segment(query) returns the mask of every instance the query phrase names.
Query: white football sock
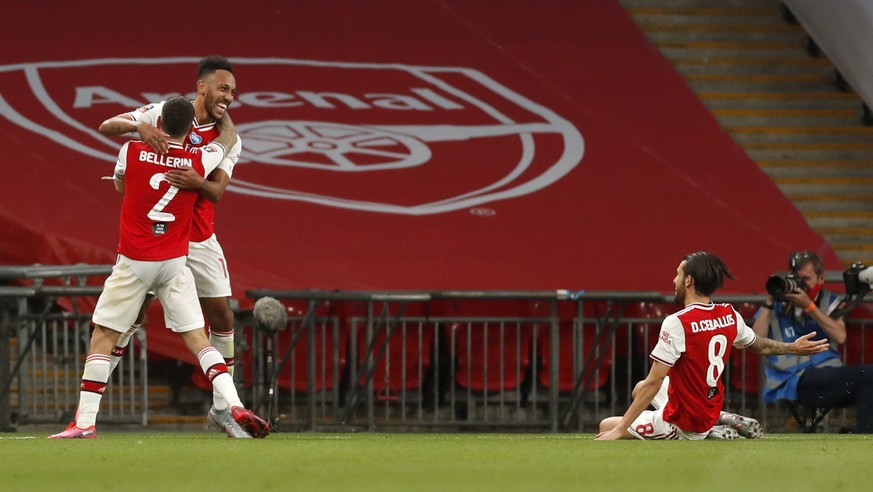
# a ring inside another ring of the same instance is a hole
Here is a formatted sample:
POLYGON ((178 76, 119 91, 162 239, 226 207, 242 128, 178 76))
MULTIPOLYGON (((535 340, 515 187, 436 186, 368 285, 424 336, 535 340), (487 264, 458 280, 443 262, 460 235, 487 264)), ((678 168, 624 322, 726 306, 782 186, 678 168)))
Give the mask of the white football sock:
POLYGON ((204 373, 212 383, 214 391, 218 392, 224 399, 228 407, 243 406, 237 392, 233 379, 229 373, 221 355, 214 347, 210 346, 203 349, 198 355, 199 362, 204 373))
POLYGON ((107 384, 110 372, 110 357, 102 354, 95 354, 87 357, 84 367, 82 379, 78 409, 76 415, 76 425, 82 429, 95 425, 97 413, 99 412, 100 403, 107 384))
MULTIPOLYGON (((223 358, 228 372, 232 380, 234 369, 234 330, 228 333, 220 332, 222 333, 210 331, 209 338, 210 342, 220 354, 223 358)), ((213 394, 213 405, 215 409, 220 411, 228 408, 228 404, 221 394, 214 389, 213 394)))

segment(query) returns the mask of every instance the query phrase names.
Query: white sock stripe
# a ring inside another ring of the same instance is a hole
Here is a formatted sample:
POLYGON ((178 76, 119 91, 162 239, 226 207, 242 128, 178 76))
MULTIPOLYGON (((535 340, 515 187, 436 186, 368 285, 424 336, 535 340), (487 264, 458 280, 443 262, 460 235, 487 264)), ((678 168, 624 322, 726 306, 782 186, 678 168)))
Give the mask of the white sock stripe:
POLYGON ((209 346, 204 348, 198 353, 198 360, 202 360, 204 356, 205 356, 210 352, 216 352, 217 354, 217 350, 213 347, 209 346))
POLYGON ((215 331, 211 329, 210 330, 210 334, 214 336, 221 337, 232 337, 235 332, 232 328, 229 332, 225 332, 215 331))

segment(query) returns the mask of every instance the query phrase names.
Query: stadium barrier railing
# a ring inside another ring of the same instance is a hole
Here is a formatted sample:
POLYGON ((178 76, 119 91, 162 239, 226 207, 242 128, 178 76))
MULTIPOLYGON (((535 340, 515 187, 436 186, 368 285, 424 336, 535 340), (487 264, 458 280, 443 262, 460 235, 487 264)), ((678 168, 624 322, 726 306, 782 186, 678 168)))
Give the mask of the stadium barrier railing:
MULTIPOLYGON (((289 309, 288 329, 275 333, 260 332, 251 321, 251 311, 241 313, 239 330, 251 350, 240 358, 252 368, 246 371, 256 409, 268 417, 278 429, 339 430, 348 428, 416 431, 513 430, 562 432, 569 431, 593 431, 601 418, 622 413, 629 403, 632 387, 649 372, 650 354, 664 317, 678 309, 671 296, 650 292, 360 292, 253 290, 246 293, 253 300, 268 296, 280 300, 289 309)), ((754 416, 770 429, 791 430, 789 413, 784 404, 763 404, 759 390, 763 385, 763 364, 755 353, 736 349, 725 372, 726 410, 754 416)), ((868 321, 849 318, 850 342, 841 347, 847 363, 870 363, 873 356, 866 355, 868 321)), ((715 301, 733 303, 749 324, 765 296, 758 295, 716 296, 715 301)), ((831 422, 851 422, 853 409, 842 409, 827 417, 820 427, 829 432, 831 422)))
MULTIPOLYGON (((634 384, 645 376, 663 317, 678 309, 671 297, 652 292, 493 291, 422 292, 252 291, 247 292, 252 301, 267 295, 281 300, 290 315, 284 330, 273 333, 256 329, 251 310, 237 310, 237 381, 247 401, 281 430, 341 430, 345 429, 431 431, 498 430, 565 432, 593 431, 601 418, 625 411, 634 384)), ((8 430, 12 423, 58 422, 71 417, 76 407, 79 381, 90 337, 89 318, 110 265, 0 267, 0 426, 8 430)), ((147 424, 149 417, 148 369, 145 330, 139 330, 135 350, 130 350, 111 380, 102 406, 101 421, 147 424)), ((725 371, 726 409, 758 418, 770 430, 791 429, 789 411, 782 405, 765 405, 760 396, 763 378, 762 361, 752 352, 735 350, 725 371)), ((849 341, 840 348, 847 364, 873 363, 873 343, 868 343, 873 316, 849 316, 849 341)), ((763 295, 716 297, 716 301, 733 303, 750 325, 763 295)), ((827 432, 853 421, 854 410, 834 409, 818 427, 827 432)))
MULTIPOLYGON (((90 339, 90 318, 104 279, 111 271, 112 265, 33 266, 0 266, 0 429, 11 430, 18 424, 39 423, 56 423, 70 421, 76 410, 83 366, 90 339)), ((137 336, 138 350, 130 350, 114 373, 103 399, 101 421, 146 424, 148 420, 148 394, 146 338, 143 332, 137 336)))

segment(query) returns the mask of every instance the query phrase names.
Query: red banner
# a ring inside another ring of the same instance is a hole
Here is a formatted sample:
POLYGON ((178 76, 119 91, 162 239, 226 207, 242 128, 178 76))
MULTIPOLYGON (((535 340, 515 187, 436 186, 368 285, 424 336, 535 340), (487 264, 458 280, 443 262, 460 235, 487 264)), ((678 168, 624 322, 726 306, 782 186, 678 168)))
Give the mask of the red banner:
POLYGON ((685 253, 706 249, 720 254, 739 277, 724 292, 762 291, 766 275, 784 266, 789 251, 806 248, 821 252, 830 268, 840 267, 831 248, 714 120, 671 66, 646 40, 617 1, 547 2, 447 1, 316 2, 292 7, 281 2, 210 4, 216 22, 193 21, 170 2, 148 7, 160 20, 146 21, 133 4, 97 1, 84 10, 71 5, 52 9, 62 26, 44 18, 41 5, 20 5, 6 17, 0 73, 0 145, 4 151, 3 192, 0 196, 0 263, 113 263, 120 197, 102 177, 110 174, 121 139, 106 139, 95 131, 102 120, 144 103, 193 92, 198 57, 217 52, 232 59, 239 91, 231 109, 245 148, 228 191, 217 206, 217 233, 228 258, 236 297, 249 288, 393 289, 562 289, 671 291, 675 267, 685 253))

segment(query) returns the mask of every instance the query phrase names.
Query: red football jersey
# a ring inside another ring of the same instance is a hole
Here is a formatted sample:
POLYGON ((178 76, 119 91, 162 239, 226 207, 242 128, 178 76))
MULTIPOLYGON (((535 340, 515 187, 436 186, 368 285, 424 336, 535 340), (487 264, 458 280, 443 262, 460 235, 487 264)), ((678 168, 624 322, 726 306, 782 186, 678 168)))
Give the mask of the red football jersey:
POLYGON ((732 345, 743 349, 755 341, 755 334, 731 305, 692 303, 682 310, 667 317, 663 322, 658 342, 650 355, 652 359, 670 366, 669 376, 668 401, 663 414, 664 420, 690 432, 706 432, 716 423, 724 402, 724 388, 721 377, 728 363, 732 345))
MULTIPOLYGON (((214 232, 214 222, 215 218, 214 203, 202 195, 198 193, 195 202, 195 209, 191 233, 190 241, 195 242, 200 242, 204 241, 212 236, 214 232)), ((214 122, 203 126, 198 126, 195 120, 194 127, 186 139, 185 143, 186 149, 192 149, 206 145, 219 136, 220 132, 218 131, 214 122)))
POLYGON ((179 144, 171 143, 167 155, 156 154, 144 141, 126 142, 120 150, 115 172, 116 179, 123 179, 125 183, 125 194, 121 212, 118 252, 131 259, 143 261, 160 261, 187 255, 197 192, 181 190, 169 184, 164 177, 164 173, 172 168, 191 166, 202 176, 207 175, 223 159, 225 151, 222 146, 215 144, 199 149, 187 150, 179 144))
MULTIPOLYGON (((213 235, 215 215, 214 203, 199 194, 195 202, 195 210, 191 229, 192 235, 189 241, 196 242, 204 241, 213 235)), ((192 130, 185 140, 185 149, 190 149, 204 146, 219 136, 219 132, 214 121, 204 125, 199 125, 195 119, 192 130)), ((161 128, 160 116, 164 102, 151 104, 128 113, 134 120, 146 122, 156 127, 161 128)), ((241 143, 239 139, 233 149, 228 149, 228 157, 235 163, 239 156, 241 148, 241 143)), ((232 163, 229 168, 221 167, 226 173, 232 174, 232 163)))

